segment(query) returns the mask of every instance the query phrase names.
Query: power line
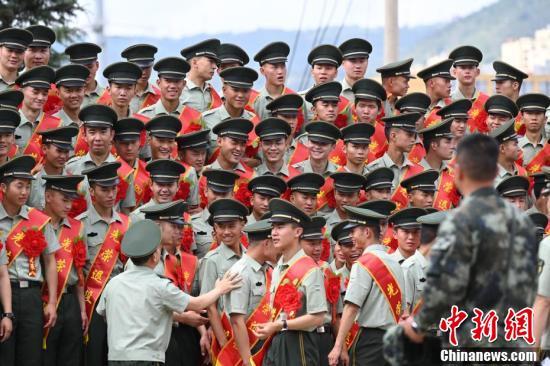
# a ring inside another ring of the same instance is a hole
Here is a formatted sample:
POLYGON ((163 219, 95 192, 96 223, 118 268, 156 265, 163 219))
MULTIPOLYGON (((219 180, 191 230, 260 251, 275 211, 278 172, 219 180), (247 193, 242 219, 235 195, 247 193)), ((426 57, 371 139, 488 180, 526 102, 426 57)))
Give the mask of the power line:
POLYGON ((353 2, 353 0, 349 0, 344 15, 342 19, 342 22, 336 33, 333 43, 335 45, 337 45, 342 31, 347 19, 349 13, 351 9, 353 2))
POLYGON ((336 7, 339 3, 338 1, 334 1, 333 4, 331 11, 328 16, 327 19, 325 26, 322 32, 318 43, 321 44, 323 41, 326 33, 330 25, 331 15, 335 13, 336 9, 336 7))
POLYGON ((299 27, 297 32, 296 33, 294 41, 292 48, 292 53, 291 58, 289 64, 288 73, 290 76, 292 68, 299 40, 301 33, 304 18, 306 11, 308 1, 306 0, 305 0, 302 8, 302 12, 300 18, 299 27))

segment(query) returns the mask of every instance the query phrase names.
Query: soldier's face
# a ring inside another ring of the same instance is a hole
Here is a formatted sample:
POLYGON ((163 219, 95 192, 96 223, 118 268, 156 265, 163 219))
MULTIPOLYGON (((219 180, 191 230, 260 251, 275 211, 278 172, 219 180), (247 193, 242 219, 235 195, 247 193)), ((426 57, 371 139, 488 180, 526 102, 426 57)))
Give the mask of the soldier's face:
POLYGON ((407 94, 409 87, 409 78, 405 76, 399 75, 401 76, 393 76, 389 78, 390 93, 395 96, 403 96, 407 94))
POLYGON ((45 164, 47 166, 56 169, 62 169, 65 165, 69 158, 70 150, 61 149, 57 146, 53 144, 47 143, 49 144, 43 144, 41 148, 42 152, 44 156, 45 164))
POLYGON ((301 239, 300 243, 306 255, 310 257, 316 262, 320 260, 322 252, 322 240, 307 240, 301 239))
POLYGON ((175 145, 175 138, 169 138, 154 136, 149 135, 148 138, 149 144, 151 148, 151 154, 154 159, 169 159, 172 151, 172 149, 175 145))
POLYGON ((97 71, 99 68, 99 63, 97 60, 93 62, 88 64, 83 64, 90 72, 86 80, 86 82, 88 85, 94 81, 97 71))
POLYGON ((257 193, 253 193, 250 199, 251 201, 252 209, 256 216, 260 217, 268 211, 268 205, 271 198, 272 197, 261 194, 257 193))
POLYGON ((277 113, 272 116, 285 120, 291 127, 291 133, 292 137, 295 134, 298 122, 298 113, 277 113))
POLYGON ((59 86, 57 89, 57 94, 62 101, 64 108, 70 111, 75 111, 79 110, 82 103, 84 99, 85 93, 85 87, 73 87, 59 86))
POLYGON ((503 198, 512 204, 515 206, 521 211, 525 211, 527 208, 527 199, 526 195, 522 195, 518 196, 511 197, 509 196, 503 198))
POLYGON ((216 60, 203 56, 199 56, 201 57, 196 57, 192 58, 191 62, 193 70, 195 74, 204 80, 211 80, 217 68, 216 60))
POLYGON ((312 111, 316 119, 327 122, 332 123, 336 121, 338 109, 338 101, 333 101, 319 100, 314 103, 312 107, 312 111))
POLYGON ((436 97, 441 99, 449 97, 451 93, 451 80, 446 78, 436 77, 429 79, 428 83, 432 89, 433 92, 436 97))
POLYGON ((47 189, 45 192, 45 204, 51 212, 59 218, 63 219, 67 217, 71 209, 72 205, 72 201, 71 197, 57 190, 47 189))
POLYGON ((114 208, 115 202, 117 191, 117 186, 108 186, 110 187, 101 186, 97 184, 93 184, 90 188, 90 194, 93 201, 101 207, 106 208, 114 208))
POLYGON ((362 251, 359 246, 358 246, 354 244, 349 244, 345 245, 338 245, 341 249, 341 253, 346 263, 346 266, 351 267, 356 260, 361 256, 362 252, 362 251))
POLYGON ((451 129, 450 127, 451 132, 455 138, 460 139, 465 136, 464 135, 466 130, 467 120, 468 119, 456 118, 455 118, 451 124, 451 129))
POLYGON ((220 156, 230 164, 237 164, 240 162, 244 155, 246 147, 246 142, 241 140, 234 139, 230 137, 218 137, 217 142, 220 149, 220 156))
POLYGON ((280 87, 284 86, 285 81, 287 72, 285 63, 279 63, 275 64, 265 63, 260 68, 260 72, 266 79, 266 84, 271 85, 276 87, 280 87))
POLYGON ((232 198, 233 196, 233 190, 232 190, 225 192, 217 192, 207 187, 206 192, 206 196, 208 205, 209 205, 216 201, 216 200, 228 198, 232 198))
POLYGON ((181 95, 186 83, 184 79, 172 79, 161 77, 157 81, 157 85, 159 88, 161 93, 161 97, 169 101, 173 101, 178 100, 181 95))
POLYGON ((526 130, 530 132, 537 133, 541 131, 547 120, 546 114, 542 111, 522 111, 522 117, 523 121, 526 127, 526 130))
POLYGON ((512 98, 516 95, 515 94, 519 89, 519 83, 516 81, 511 80, 507 79, 508 80, 496 80, 495 83, 495 90, 496 94, 499 94, 512 98))
POLYGON ((519 156, 520 150, 517 139, 513 139, 500 144, 499 149, 501 154, 504 159, 510 162, 516 161, 517 160, 519 156))
POLYGON ((164 183, 153 181, 151 185, 152 194, 155 201, 159 203, 164 203, 171 202, 174 198, 177 192, 178 188, 178 182, 164 183))
POLYGON ((315 64, 312 68, 311 73, 313 78, 316 85, 332 81, 336 78, 338 71, 337 67, 331 64, 315 64))
POLYGON ((356 246, 361 250, 365 248, 366 246, 368 235, 370 230, 369 230, 367 226, 357 226, 350 230, 350 235, 352 239, 354 246, 356 246))
POLYGON ((334 144, 326 142, 308 140, 308 147, 310 154, 310 160, 317 160, 321 161, 323 160, 327 160, 330 153, 334 149, 334 144))
POLYGON ((114 142, 117 155, 121 157, 125 161, 132 165, 133 165, 138 157, 140 144, 140 140, 139 139, 128 141, 123 141, 117 139, 116 138, 114 142))
POLYGON ((36 88, 29 86, 20 89, 23 93, 24 97, 23 101, 23 105, 27 108, 34 111, 41 110, 46 102, 47 101, 49 89, 36 88))
POLYGON ((434 196, 434 192, 425 191, 417 190, 412 190, 412 192, 408 194, 410 205, 413 207, 424 208, 428 208, 433 206, 434 196))
POLYGON ((24 54, 24 62, 27 69, 31 69, 35 67, 40 66, 48 65, 50 57, 50 47, 28 47, 24 54))
POLYGON ((97 155, 102 155, 108 152, 111 147, 114 135, 114 131, 110 128, 86 127, 84 129, 84 136, 92 154, 97 155))
POLYGON ((146 67, 142 68, 142 74, 140 78, 138 79, 137 83, 140 85, 146 85, 148 82, 152 72, 152 66, 148 66, 150 67, 146 67))
POLYGON ((355 104, 357 119, 358 117, 358 122, 369 123, 374 123, 380 111, 379 102, 371 100, 356 99, 356 104, 355 104))
POLYGON ((216 234, 221 241, 225 244, 229 246, 237 246, 240 242, 242 231, 244 225, 243 221, 239 220, 232 220, 234 221, 222 222, 214 222, 214 227, 216 234))
POLYGON ((290 197, 290 202, 310 216, 316 212, 317 208, 317 198, 316 194, 312 193, 308 193, 293 191, 290 197))
POLYGON ((130 102, 135 95, 135 88, 136 88, 135 84, 123 84, 111 82, 108 87, 114 105, 120 108, 124 108, 128 107, 130 102))
POLYGON ((174 248, 178 246, 181 242, 182 226, 170 222, 164 221, 157 221, 160 225, 161 231, 161 243, 170 247, 170 248, 174 248))
POLYGON ((391 128, 390 138, 396 147, 404 152, 410 152, 412 149, 416 141, 417 134, 413 132, 401 129, 391 128))
POLYGON ((352 163, 356 165, 360 165, 365 163, 367 159, 368 151, 368 144, 364 144, 349 142, 344 145, 344 151, 346 155, 346 159, 352 163))
POLYGON ((3 200, 10 203, 12 206, 19 207, 23 206, 27 202, 30 192, 31 187, 31 183, 30 179, 15 179, 8 184, 2 183, 0 184, 0 188, 3 194, 3 200))
POLYGON ((336 204, 336 207, 341 210, 343 210, 343 206, 356 206, 359 200, 359 191, 355 192, 342 192, 336 189, 334 191, 334 196, 336 204))
POLYGON ((244 109, 250 97, 251 89, 247 88, 238 88, 225 84, 223 87, 223 93, 225 98, 225 102, 231 107, 235 109, 240 110, 244 109))
POLYGON ((456 78, 459 83, 465 85, 471 85, 475 83, 475 78, 479 75, 480 71, 477 65, 472 64, 468 65, 456 65, 450 70, 456 78))
POLYGON ((0 133, 0 157, 3 157, 7 155, 11 146, 15 143, 15 137, 14 133, 0 133))
POLYGON ((297 225, 289 223, 273 223, 271 233, 273 244, 276 249, 280 251, 286 249, 294 243, 298 241, 303 232, 303 229, 297 225))
POLYGON ((12 71, 17 71, 24 60, 24 50, 6 47, 7 46, 0 46, 0 63, 2 67, 9 71, 14 72, 12 71))
POLYGON ((412 256, 418 248, 420 244, 420 236, 421 230, 420 228, 410 229, 398 228, 394 228, 394 235, 398 242, 398 248, 405 258, 412 256))
POLYGON ((374 189, 374 188, 367 191, 366 190, 366 195, 367 201, 376 200, 389 200, 391 197, 391 188, 386 188, 374 189))
POLYGON ((346 76, 352 80, 358 80, 364 77, 368 66, 368 57, 357 57, 355 58, 347 58, 343 60, 342 65, 346 74, 346 76))
POLYGON ((454 151, 454 147, 453 142, 451 138, 439 138, 438 141, 431 143, 430 149, 433 150, 436 155, 440 158, 444 160, 448 160, 451 159, 454 151))
POLYGON ((281 138, 279 139, 261 140, 260 145, 264 156, 268 162, 273 163, 279 162, 283 160, 284 154, 287 146, 285 138, 281 138))
POLYGON ((179 151, 179 156, 181 160, 187 164, 191 165, 193 167, 199 172, 201 171, 205 164, 206 156, 207 151, 206 148, 187 148, 182 151, 179 151))
POLYGON ((493 113, 489 113, 486 121, 490 131, 492 131, 496 129, 506 122, 510 119, 510 117, 506 115, 497 114, 493 113))

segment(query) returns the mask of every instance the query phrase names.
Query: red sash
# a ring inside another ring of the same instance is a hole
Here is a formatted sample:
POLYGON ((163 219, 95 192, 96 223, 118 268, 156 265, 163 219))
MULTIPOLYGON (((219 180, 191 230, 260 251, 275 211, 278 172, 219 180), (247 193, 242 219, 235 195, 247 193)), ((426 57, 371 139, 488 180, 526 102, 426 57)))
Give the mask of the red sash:
POLYGON ((295 164, 303 161, 308 159, 309 155, 309 151, 307 147, 303 144, 302 143, 297 141, 296 144, 295 148, 291 156, 290 156, 288 164, 291 166, 295 164))
POLYGON ((213 87, 214 86, 210 86, 210 91, 211 101, 209 106, 208 107, 209 110, 212 109, 216 108, 222 105, 222 99, 213 87))
POLYGON ((129 220, 127 216, 119 213, 122 222, 116 221, 110 224, 101 247, 93 261, 87 278, 85 282, 85 291, 84 296, 88 320, 91 321, 94 311, 94 307, 110 277, 111 273, 114 268, 121 253, 120 248, 120 243, 123 235, 126 231, 129 225, 129 220))
MULTIPOLYGON (((435 105, 430 111, 424 122, 424 128, 426 128, 441 121, 441 117, 437 113, 442 107, 438 105, 435 105)), ((444 98, 443 101, 445 105, 446 106, 453 102, 451 98, 444 98)))
POLYGON ((89 149, 87 142, 84 137, 84 126, 79 127, 79 132, 77 136, 76 143, 74 149, 74 155, 79 157, 82 156, 86 155, 89 149))
POLYGON ((110 93, 107 89, 104 89, 103 93, 100 95, 96 102, 96 104, 100 104, 108 106, 111 106, 112 104, 112 99, 110 93))
POLYGON ((154 92, 153 93, 149 92, 147 92, 145 97, 141 103, 140 107, 139 105, 139 110, 140 110, 156 103, 160 98, 160 90, 152 84, 151 86, 154 92))
POLYGON ((388 145, 384 130, 385 128, 385 123, 377 119, 374 124, 375 130, 374 134, 371 137, 371 142, 369 146, 369 149, 367 157, 367 163, 373 162, 375 160, 383 156, 386 151, 387 151, 388 145))
POLYGON ((324 185, 320 188, 320 192, 317 195, 317 209, 321 209, 322 208, 326 205, 332 202, 333 204, 328 206, 330 207, 334 205, 333 198, 334 198, 333 187, 333 179, 329 177, 326 177, 324 185))
POLYGON ((145 168, 146 167, 146 163, 139 159, 137 161, 137 166, 134 170, 134 187, 136 203, 136 207, 141 205, 145 203, 145 199, 150 195, 150 179, 149 174, 145 168))
POLYGON ((532 174, 540 172, 543 166, 547 166, 550 165, 550 145, 547 141, 544 146, 532 159, 525 167, 529 174, 532 174))
POLYGON ((256 113, 255 109, 254 108, 254 104, 256 100, 259 96, 259 92, 257 90, 253 89, 251 89, 251 93, 250 94, 249 99, 245 107, 245 109, 251 112, 256 113))
MULTIPOLYGON (((184 134, 192 132, 199 131, 203 128, 200 112, 188 106, 184 106, 182 111, 178 117, 182 124, 182 127, 179 134, 184 134)), ((213 90, 212 88, 209 90, 213 90)))
POLYGON ((38 230, 42 230, 45 225, 50 221, 50 217, 46 215, 42 212, 34 208, 30 208, 28 212, 28 219, 21 219, 10 231, 7 235, 5 243, 8 260, 8 267, 12 265, 15 260, 23 251, 23 246, 18 243, 25 237, 25 230, 37 228, 38 230))
POLYGON ((334 123, 338 128, 342 128, 354 123, 354 119, 353 114, 352 105, 348 99, 341 95, 340 95, 339 99, 337 116, 334 123))
POLYGON ((178 249, 181 260, 178 260, 175 255, 169 254, 166 258, 164 264, 165 267, 164 276, 171 280, 178 288, 187 293, 191 293, 192 287, 196 272, 198 263, 198 259, 194 256, 178 249))
POLYGON ((335 164, 341 166, 345 166, 347 162, 347 158, 345 153, 344 150, 344 143, 342 139, 338 139, 336 143, 334 149, 330 152, 329 156, 329 160, 335 164))
POLYGON ((406 190, 400 185, 401 181, 421 172, 424 170, 423 167, 417 164, 411 165, 413 166, 408 166, 405 172, 402 176, 396 189, 391 198, 391 200, 395 202, 397 206, 397 210, 401 209, 408 206, 408 198, 406 190))
POLYGON ((425 157, 426 153, 426 152, 422 143, 418 142, 417 141, 409 153, 408 157, 410 161, 416 164, 419 164, 421 160, 425 157))
POLYGON ((450 168, 445 168, 440 174, 438 187, 434 199, 433 207, 439 210, 447 210, 458 205, 459 195, 456 189, 454 182, 454 171, 450 168))
POLYGON ((480 91, 476 99, 473 103, 469 113, 470 118, 468 119, 467 124, 470 132, 474 132, 487 133, 489 130, 486 121, 488 115, 484 108, 485 103, 489 97, 488 95, 480 91))
POLYGON ((393 233, 393 228, 390 224, 389 226, 388 224, 386 232, 383 237, 382 243, 390 248, 389 252, 393 252, 397 249, 398 245, 397 239, 395 237, 393 233))
MULTIPOLYGON (((246 323, 250 349, 252 350, 261 340, 257 338, 253 331, 256 324, 262 324, 271 321, 270 294, 269 290, 271 285, 272 270, 268 269, 266 272, 266 292, 257 306, 247 319, 246 323)), ((232 337, 219 352, 216 358, 217 359, 216 366, 237 366, 242 364, 242 360, 238 351, 237 345, 234 337, 232 337)), ((267 346, 268 342, 264 342, 259 350, 251 356, 254 362, 258 366, 262 365, 263 359, 267 350, 267 346)))
MULTIPOLYGON (((82 235, 84 227, 83 222, 68 217, 70 228, 63 225, 58 235, 58 240, 60 244, 61 248, 55 252, 55 257, 58 277, 57 288, 57 295, 56 308, 58 307, 65 288, 73 265, 73 245, 82 235)), ((46 281, 42 289, 42 298, 48 299, 48 288, 46 281)), ((44 332, 43 341, 43 348, 46 349, 47 339, 50 328, 46 328, 44 332)))
POLYGON ((39 158, 42 154, 41 149, 41 136, 37 133, 40 132, 59 127, 62 121, 58 118, 44 113, 42 117, 28 141, 26 146, 23 150, 23 155, 30 155, 38 162, 39 158))

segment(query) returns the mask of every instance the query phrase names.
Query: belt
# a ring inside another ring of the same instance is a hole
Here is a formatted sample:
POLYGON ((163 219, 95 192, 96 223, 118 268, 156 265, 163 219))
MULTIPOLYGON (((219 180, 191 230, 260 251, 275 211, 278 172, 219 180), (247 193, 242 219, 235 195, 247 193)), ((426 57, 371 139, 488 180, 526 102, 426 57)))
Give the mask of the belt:
POLYGON ((331 324, 327 323, 328 324, 324 324, 324 325, 317 328, 316 327, 316 332, 319 333, 332 333, 332 328, 331 324))
POLYGON ((77 286, 75 285, 71 285, 73 286, 65 286, 64 290, 63 291, 63 295, 68 294, 72 294, 76 293, 77 289, 77 286))
POLYGON ((21 281, 10 281, 11 287, 13 289, 17 289, 34 288, 38 288, 42 287, 42 282, 40 281, 33 281, 23 280, 21 281))

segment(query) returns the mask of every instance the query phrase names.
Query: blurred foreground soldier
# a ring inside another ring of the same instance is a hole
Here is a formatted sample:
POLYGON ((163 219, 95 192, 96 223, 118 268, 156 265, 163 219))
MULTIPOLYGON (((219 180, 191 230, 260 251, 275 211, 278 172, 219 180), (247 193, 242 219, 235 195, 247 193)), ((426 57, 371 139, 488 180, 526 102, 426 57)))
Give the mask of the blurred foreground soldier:
POLYGON ((121 244, 122 252, 133 260, 135 266, 109 282, 106 286, 95 310, 106 319, 108 331, 109 365, 141 365, 145 366, 161 364, 165 362, 165 352, 168 346, 173 312, 181 313, 187 310, 198 311, 213 303, 222 295, 239 286, 240 278, 236 275, 227 275, 217 282, 213 290, 199 297, 192 297, 176 287, 171 281, 155 274, 154 269, 161 259, 161 232, 157 224, 150 220, 144 220, 135 224, 127 231, 121 244))
POLYGON ((534 225, 534 229, 537 241, 537 242, 541 242, 543 240, 545 233, 545 229, 548 224, 548 219, 546 215, 539 213, 531 213, 530 215, 529 213, 529 218, 533 221, 534 225))
POLYGON ((548 322, 550 314, 550 235, 540 243, 538 254, 538 272, 539 272, 537 292, 533 307, 535 315, 534 322, 534 332, 535 342, 534 347, 541 350, 540 357, 541 362, 550 357, 550 329, 548 326, 548 322))
MULTIPOLYGON (((471 315, 475 306, 483 311, 498 309, 499 320, 497 324, 498 334, 504 334, 504 323, 505 313, 508 308, 519 310, 532 305, 535 294, 533 286, 537 273, 537 245, 532 228, 532 222, 516 208, 501 198, 493 187, 493 182, 497 172, 498 145, 491 137, 479 134, 473 134, 464 138, 458 146, 455 181, 464 198, 459 207, 451 212, 448 217, 440 226, 437 239, 431 250, 431 264, 428 268, 424 297, 431 300, 425 302, 417 315, 401 322, 406 337, 417 343, 423 342, 426 330, 449 314, 452 304, 471 315)), ((523 345, 524 341, 520 340, 509 342, 499 336, 494 343, 487 340, 473 341, 471 334, 475 322, 464 322, 457 330, 458 344, 463 347, 511 347, 523 345)))

